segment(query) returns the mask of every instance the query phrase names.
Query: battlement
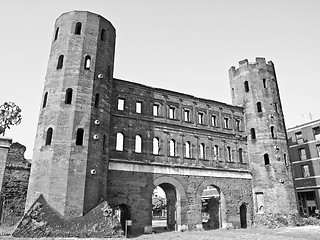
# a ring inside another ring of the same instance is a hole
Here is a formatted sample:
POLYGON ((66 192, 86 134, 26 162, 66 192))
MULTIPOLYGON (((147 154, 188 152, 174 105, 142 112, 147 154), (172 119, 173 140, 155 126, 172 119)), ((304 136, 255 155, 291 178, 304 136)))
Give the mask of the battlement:
POLYGON ((241 71, 246 70, 252 68, 268 68, 273 69, 273 62, 271 61, 266 62, 266 59, 261 57, 256 57, 255 62, 250 62, 246 59, 239 61, 239 67, 237 68, 234 66, 232 66, 229 70, 229 74, 232 78, 233 77, 240 73, 241 71))

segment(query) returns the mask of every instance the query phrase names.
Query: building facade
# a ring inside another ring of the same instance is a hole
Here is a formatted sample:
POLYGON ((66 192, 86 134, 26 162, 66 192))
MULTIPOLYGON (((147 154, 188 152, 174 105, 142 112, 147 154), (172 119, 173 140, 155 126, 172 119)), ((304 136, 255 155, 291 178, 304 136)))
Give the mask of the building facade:
POLYGON ((245 227, 259 224, 260 218, 271 213, 287 213, 296 209, 291 173, 285 163, 288 152, 279 92, 273 64, 257 57, 255 64, 241 61, 238 68, 232 67, 229 72, 233 105, 122 80, 113 77, 113 70, 115 47, 115 30, 111 23, 99 15, 81 11, 72 11, 61 15, 56 22, 42 100, 30 177, 26 209, 30 208, 41 194, 51 207, 69 221, 86 215, 103 200, 107 200, 120 218, 122 225, 127 219, 132 221, 132 231, 137 233, 152 225, 152 197, 154 189, 158 186, 164 190, 167 200, 167 228, 173 230, 196 229, 226 227, 245 227), (207 196, 208 189, 218 194, 207 196), (203 219, 204 214, 206 218, 205 225, 203 219))
POLYGON ((287 129, 287 132, 289 145, 290 159, 293 171, 294 180, 298 201, 298 208, 301 215, 306 216, 314 216, 320 205, 320 155, 320 120, 312 121, 311 122, 287 129))

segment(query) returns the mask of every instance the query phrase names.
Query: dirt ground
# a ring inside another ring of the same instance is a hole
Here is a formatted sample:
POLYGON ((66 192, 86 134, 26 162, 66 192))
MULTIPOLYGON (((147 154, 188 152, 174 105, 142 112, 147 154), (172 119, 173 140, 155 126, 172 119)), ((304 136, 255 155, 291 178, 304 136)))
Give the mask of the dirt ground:
MULTIPOLYGON (((233 229, 232 230, 222 229, 206 231, 188 232, 166 232, 155 234, 148 235, 144 235, 134 238, 130 238, 136 240, 202 240, 267 240, 320 240, 320 226, 305 226, 303 227, 291 227, 275 229, 241 229, 237 230, 233 229)), ((77 238, 55 238, 57 240, 80 240, 77 238)), ((0 239, 7 239, 14 240, 15 238, 6 236, 2 236, 0 239)), ((44 239, 53 240, 54 238, 41 238, 44 239)), ((18 238, 20 240, 29 238, 18 238)), ((95 240, 94 238, 90 238, 90 240, 95 240)), ((103 240, 101 239, 95 239, 98 240, 103 240)))

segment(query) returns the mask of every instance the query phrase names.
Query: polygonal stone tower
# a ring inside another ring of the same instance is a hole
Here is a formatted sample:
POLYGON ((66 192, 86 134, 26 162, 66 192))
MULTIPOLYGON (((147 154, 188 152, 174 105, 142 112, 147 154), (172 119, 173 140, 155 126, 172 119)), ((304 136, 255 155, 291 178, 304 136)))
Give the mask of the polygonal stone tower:
POLYGON ((239 62, 239 68, 231 67, 229 74, 233 105, 244 107, 246 130, 248 138, 248 151, 250 166, 253 176, 253 188, 256 217, 256 223, 259 224, 259 217, 267 214, 296 212, 296 201, 292 179, 292 175, 287 158, 289 157, 285 126, 274 65, 270 60, 267 64, 264 58, 256 58, 256 62, 250 63, 246 60, 239 62))
POLYGON ((112 84, 115 46, 115 30, 111 23, 99 15, 88 12, 78 11, 72 11, 61 15, 56 21, 47 71, 35 143, 26 207, 27 210, 41 193, 47 202, 64 217, 69 218, 82 216, 99 204, 100 201, 106 197, 107 182, 110 108, 111 88, 112 84))

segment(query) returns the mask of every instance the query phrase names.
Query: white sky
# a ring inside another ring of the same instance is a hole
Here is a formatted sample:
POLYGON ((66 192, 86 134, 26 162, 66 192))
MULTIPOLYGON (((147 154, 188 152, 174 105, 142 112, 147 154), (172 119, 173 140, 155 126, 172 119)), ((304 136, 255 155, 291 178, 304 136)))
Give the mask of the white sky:
POLYGON ((309 113, 315 120, 320 118, 318 107, 319 79, 317 72, 320 68, 320 28, 320 0, 271 0, 265 1, 251 0, 163 0, 159 1, 149 0, 57 0, 53 1, 29 0, 12 0, 1 3, 0 26, 1 35, 0 42, 0 71, 0 105, 7 101, 13 101, 22 108, 23 122, 7 131, 6 136, 27 146, 26 157, 31 159, 42 93, 53 33, 54 22, 62 13, 74 10, 90 11, 101 15, 112 22, 117 31, 115 70, 114 77, 156 87, 168 89, 222 102, 231 103, 231 98, 229 86, 228 71, 231 66, 238 66, 239 61, 247 58, 251 63, 257 57, 265 57, 267 61, 272 60, 275 65, 287 128, 310 120, 309 113))

